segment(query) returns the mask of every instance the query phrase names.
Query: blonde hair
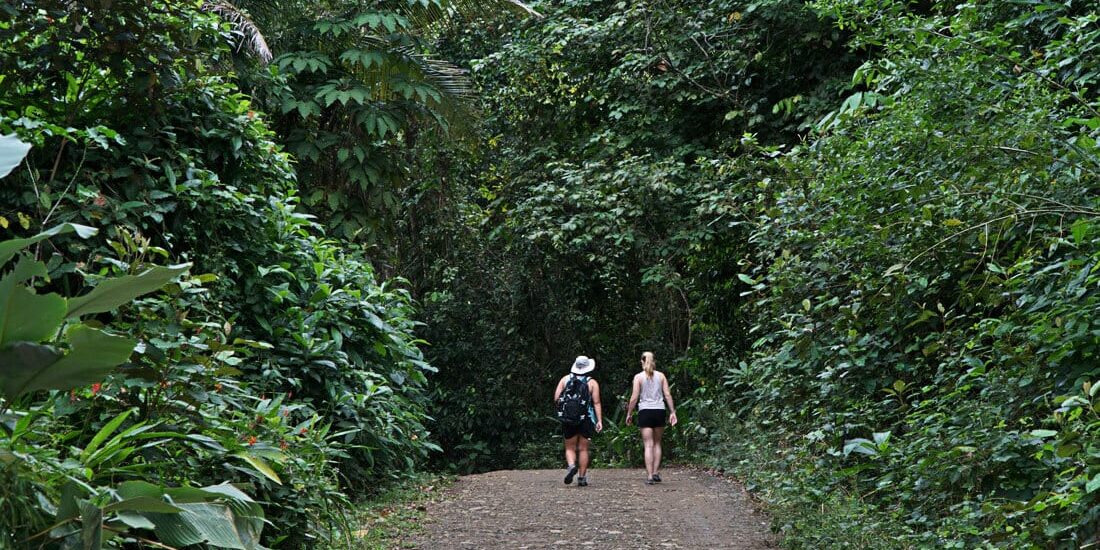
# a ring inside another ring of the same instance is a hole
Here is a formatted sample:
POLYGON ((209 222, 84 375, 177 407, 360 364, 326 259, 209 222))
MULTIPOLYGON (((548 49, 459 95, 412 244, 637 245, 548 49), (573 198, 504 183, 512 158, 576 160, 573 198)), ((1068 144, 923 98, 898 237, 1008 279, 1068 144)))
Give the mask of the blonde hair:
POLYGON ((647 376, 647 377, 652 378, 655 370, 656 364, 655 355, 651 352, 647 351, 642 354, 643 369, 647 376))

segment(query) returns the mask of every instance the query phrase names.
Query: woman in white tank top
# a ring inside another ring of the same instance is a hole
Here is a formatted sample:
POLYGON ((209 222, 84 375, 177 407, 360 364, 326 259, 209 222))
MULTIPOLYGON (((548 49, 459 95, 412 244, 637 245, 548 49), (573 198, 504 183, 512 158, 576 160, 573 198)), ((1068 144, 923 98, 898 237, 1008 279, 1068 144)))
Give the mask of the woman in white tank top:
POLYGON ((644 352, 641 359, 643 371, 634 376, 632 393, 627 410, 626 424, 631 424, 635 405, 638 409, 638 425, 642 435, 647 476, 646 483, 650 485, 656 482, 661 482, 659 471, 662 451, 661 442, 668 412, 668 425, 676 426, 677 420, 675 409, 667 380, 663 373, 655 370, 655 358, 653 352, 644 352))

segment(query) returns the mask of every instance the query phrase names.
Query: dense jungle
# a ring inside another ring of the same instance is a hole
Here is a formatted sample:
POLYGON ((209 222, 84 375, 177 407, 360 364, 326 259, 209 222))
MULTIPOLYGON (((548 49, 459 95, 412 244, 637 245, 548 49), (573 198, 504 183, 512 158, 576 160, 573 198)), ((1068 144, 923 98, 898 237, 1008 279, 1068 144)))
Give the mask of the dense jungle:
POLYGON ((639 465, 638 428, 625 424, 625 410, 640 352, 653 351, 676 396, 680 422, 666 434, 666 459, 726 473, 748 488, 784 548, 968 548, 1065 549, 1100 548, 1100 5, 1088 0, 536 0, 6 0, 0 4, 0 548, 366 548, 362 511, 433 476, 563 467, 553 388, 579 354, 597 359, 605 428, 592 440, 594 467, 639 465))

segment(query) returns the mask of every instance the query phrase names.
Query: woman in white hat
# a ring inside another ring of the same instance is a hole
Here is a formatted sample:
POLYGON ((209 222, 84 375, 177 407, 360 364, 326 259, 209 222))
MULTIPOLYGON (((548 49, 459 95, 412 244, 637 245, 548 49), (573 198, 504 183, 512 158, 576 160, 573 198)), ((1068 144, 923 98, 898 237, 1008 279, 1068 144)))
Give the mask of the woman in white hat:
POLYGON ((570 485, 576 475, 578 486, 588 486, 587 474, 589 459, 589 441, 595 432, 603 431, 602 412, 599 385, 589 374, 595 369, 595 360, 582 355, 577 357, 572 366, 570 374, 561 378, 555 391, 554 400, 558 405, 558 416, 562 423, 566 459, 568 467, 564 482, 570 485))
POLYGON ((661 481, 659 473, 662 452, 661 443, 666 421, 669 425, 676 426, 677 418, 667 379, 662 372, 655 370, 656 362, 653 352, 644 352, 641 357, 642 369, 633 379, 633 388, 627 411, 626 424, 631 424, 634 407, 638 406, 638 422, 644 445, 644 455, 647 474, 646 484, 651 485, 661 481))

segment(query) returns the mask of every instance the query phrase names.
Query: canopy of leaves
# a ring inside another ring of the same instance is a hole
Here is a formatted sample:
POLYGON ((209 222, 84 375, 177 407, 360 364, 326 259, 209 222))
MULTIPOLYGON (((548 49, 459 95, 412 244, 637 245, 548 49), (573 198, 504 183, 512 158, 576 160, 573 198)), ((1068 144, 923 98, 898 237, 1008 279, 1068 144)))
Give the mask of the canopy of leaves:
POLYGON ((512 30, 451 32, 445 44, 468 63, 484 98, 487 149, 474 156, 438 151, 427 158, 436 169, 412 196, 401 267, 424 298, 433 363, 441 367, 435 413, 452 466, 483 452, 476 464, 554 464, 553 423, 542 421, 546 393, 576 353, 598 357, 611 430, 600 453, 631 461, 632 435, 613 427, 639 350, 653 349, 669 370, 687 428, 671 432, 678 450, 740 473, 769 500, 791 547, 1084 547, 1097 542, 1097 384, 1096 224, 1100 124, 1095 53, 1100 36, 1096 11, 1086 2, 972 3, 812 1, 668 3, 557 2, 539 7, 548 17, 512 30), (483 411, 509 411, 499 432, 478 431, 483 411))
MULTIPOLYGON (((1 309, 24 322, 59 309, 88 324, 67 330, 68 354, 31 380, 2 381, 7 398, 0 400, 1 546, 20 545, 38 533, 44 542, 79 536, 121 546, 149 539, 182 546, 205 540, 218 547, 255 548, 264 518, 263 543, 310 548, 347 531, 345 510, 363 482, 401 476, 435 448, 424 426, 426 373, 432 370, 420 353, 409 294, 379 281, 359 248, 326 238, 322 227, 301 210, 290 156, 236 82, 233 25, 194 3, 127 1, 77 3, 45 0, 0 5, 0 135, 16 134, 34 147, 0 184, 0 254, 10 259, 10 242, 26 248, 42 265, 1 309), (256 503, 224 496, 208 498, 237 507, 242 518, 233 534, 202 519, 222 505, 194 499, 194 510, 143 510, 175 516, 152 518, 115 504, 119 482, 143 480, 162 487, 215 486, 227 481, 248 488, 256 503), (192 272, 163 292, 130 303, 127 289, 158 290, 167 272, 150 265, 190 262, 192 272), (32 236, 59 223, 100 228, 83 240, 57 234, 46 240, 32 236), (92 355, 98 377, 76 376, 65 359, 92 355), (74 517, 84 518, 81 534, 55 527, 74 517), (54 391, 63 380, 78 386, 71 391, 54 391), (85 511, 63 509, 78 500, 85 511)), ((18 324, 16 339, 46 340, 50 323, 18 324)))
POLYGON ((0 6, 0 261, 0 355, 7 369, 0 378, 0 547, 33 537, 123 546, 158 540, 175 545, 314 547, 347 535, 346 506, 360 488, 424 464, 458 470, 560 464, 548 396, 576 354, 597 357, 606 415, 597 464, 638 462, 637 432, 621 426, 623 402, 641 350, 654 351, 673 384, 682 423, 668 434, 670 454, 731 469, 767 502, 788 547, 1081 548, 1100 542, 1099 261, 1100 18, 1091 2, 829 0, 547 1, 534 13, 516 2, 211 1, 203 3, 35 0, 0 6), (98 382, 50 369, 95 347, 98 382), (211 527, 202 519, 229 509, 236 519, 211 527), (76 237, 51 228, 96 227, 76 237))
MULTIPOLYGON (((741 179, 766 177, 772 168, 753 159, 782 151, 762 140, 793 141, 832 106, 831 98, 846 87, 859 58, 844 47, 844 33, 799 2, 771 2, 642 3, 582 2, 540 4, 544 18, 520 25, 455 29, 444 35, 443 52, 469 66, 480 93, 486 146, 472 155, 451 149, 427 154, 419 188, 405 197, 408 209, 397 265, 425 302, 425 338, 435 344, 429 353, 434 364, 443 365, 435 405, 441 439, 455 465, 557 464, 546 435, 555 428, 544 407, 546 394, 576 354, 599 356, 602 380, 621 382, 605 386, 606 411, 616 411, 640 352, 651 348, 670 361, 699 340, 696 332, 741 326, 733 284, 746 248, 741 179), (481 363, 489 356, 502 379, 466 365, 481 363), (483 427, 480 416, 511 410, 493 427, 483 427), (538 380, 517 388, 513 380, 538 380)), ((682 373, 685 381, 703 373, 682 373)))

